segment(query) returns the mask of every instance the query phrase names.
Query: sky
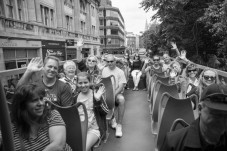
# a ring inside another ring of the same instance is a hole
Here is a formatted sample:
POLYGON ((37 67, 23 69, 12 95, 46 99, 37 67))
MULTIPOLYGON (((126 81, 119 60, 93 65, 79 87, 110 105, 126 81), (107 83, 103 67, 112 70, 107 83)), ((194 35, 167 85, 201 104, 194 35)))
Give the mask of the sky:
POLYGON ((112 0, 112 5, 113 7, 117 7, 119 8, 122 15, 124 19, 125 23, 125 30, 128 32, 132 32, 135 34, 140 34, 140 31, 144 31, 145 27, 146 19, 148 23, 151 21, 151 17, 155 12, 151 10, 147 13, 142 9, 144 8, 140 8, 140 2, 144 1, 142 0, 112 0))

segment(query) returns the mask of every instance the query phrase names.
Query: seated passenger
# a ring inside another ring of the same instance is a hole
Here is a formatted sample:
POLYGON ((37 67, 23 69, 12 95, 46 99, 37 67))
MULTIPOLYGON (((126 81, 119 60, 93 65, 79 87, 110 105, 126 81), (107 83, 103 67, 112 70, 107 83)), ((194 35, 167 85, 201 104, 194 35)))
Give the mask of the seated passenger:
POLYGON ((194 121, 190 126, 171 132, 167 133, 163 144, 161 147, 160 151, 226 151, 227 149, 227 91, 227 87, 221 84, 212 84, 204 89, 200 100, 199 107, 199 118, 194 121))
POLYGON ((207 69, 203 69, 205 70, 200 74, 199 85, 197 92, 197 93, 199 97, 200 98, 203 91, 206 87, 210 85, 215 83, 219 84, 220 83, 219 80, 218 75, 216 71, 210 68, 205 68, 207 69))
POLYGON ((126 79, 123 71, 117 67, 116 66, 116 60, 114 56, 115 55, 110 54, 106 56, 107 67, 104 68, 102 72, 102 77, 108 77, 112 75, 114 76, 116 82, 114 86, 115 90, 115 104, 118 108, 119 109, 115 111, 118 111, 118 121, 117 123, 115 118, 113 118, 111 124, 112 128, 116 128, 116 131, 115 136, 117 137, 121 137, 123 136, 122 127, 122 122, 124 114, 125 108, 125 99, 123 95, 123 90, 126 83, 126 79))
MULTIPOLYGON (((86 151, 89 151, 91 148, 106 131, 105 119, 108 112, 108 108, 104 100, 103 100, 102 96, 105 92, 105 87, 103 86, 99 87, 98 90, 93 89, 95 90, 90 89, 91 79, 90 75, 86 72, 82 72, 77 75, 77 88, 79 92, 78 96, 77 97, 77 102, 81 102, 85 104, 87 110, 88 116, 88 128, 86 146, 86 151)), ((84 116, 82 111, 81 111, 79 107, 79 112, 82 117, 84 116)))
POLYGON ((11 115, 12 123, 13 139, 15 146, 16 151, 22 150, 31 151, 63 151, 61 150, 67 151, 71 151, 70 146, 66 144, 66 131, 65 124, 57 110, 49 110, 43 98, 45 97, 45 90, 40 87, 36 84, 28 84, 24 85, 18 87, 13 98, 11 115))
POLYGON ((57 77, 59 66, 59 59, 53 56, 47 56, 44 61, 44 65, 41 58, 40 57, 34 58, 29 63, 25 72, 19 81, 17 85, 17 87, 30 82, 34 82, 44 89, 44 90, 48 92, 48 95, 44 98, 50 101, 52 101, 58 105, 63 106, 71 106, 73 103, 72 94, 71 89, 69 85, 59 80, 57 77), (37 79, 33 80, 32 78, 36 73, 42 71, 42 76, 37 77, 37 79))
POLYGON ((153 63, 154 61, 153 65, 148 66, 146 65, 150 62, 146 60, 143 66, 142 71, 144 73, 145 73, 149 72, 151 76, 155 73, 159 73, 164 72, 162 70, 162 66, 160 64, 160 57, 156 55, 154 55, 153 58, 153 63))
POLYGON ((185 89, 184 87, 185 92, 184 93, 185 97, 188 97, 193 94, 196 94, 195 91, 198 87, 199 85, 199 79, 197 77, 198 69, 197 69, 195 64, 191 64, 186 67, 186 71, 184 72, 186 72, 185 76, 186 74, 186 78, 185 89))
POLYGON ((76 93, 76 84, 77 76, 75 75, 76 71, 76 65, 73 61, 69 60, 68 60, 63 64, 63 68, 64 70, 65 76, 59 79, 60 80, 64 82, 65 83, 69 84, 71 88, 73 95, 77 94, 76 93))
POLYGON ((134 90, 138 91, 138 85, 140 81, 140 78, 142 74, 141 70, 142 70, 143 63, 140 58, 139 54, 135 54, 134 59, 132 63, 131 70, 131 75, 133 79, 134 87, 134 89, 132 90, 136 91, 134 90))

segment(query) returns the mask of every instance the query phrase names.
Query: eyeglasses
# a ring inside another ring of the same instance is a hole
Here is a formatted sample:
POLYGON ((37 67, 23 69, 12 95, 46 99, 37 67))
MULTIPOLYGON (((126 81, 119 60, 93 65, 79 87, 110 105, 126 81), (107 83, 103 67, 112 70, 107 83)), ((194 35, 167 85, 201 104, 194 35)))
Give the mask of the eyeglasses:
POLYGON ((161 59, 153 59, 153 61, 159 61, 161 59))
POLYGON ((196 72, 196 69, 192 70, 188 70, 188 73, 192 72, 196 72))
POLYGON ((92 60, 88 59, 88 62, 94 62, 92 63, 96 62, 96 60, 92 60))
POLYGON ((105 61, 108 63, 113 63, 115 61, 112 60, 110 61, 105 61))
POLYGON ((214 81, 215 79, 215 77, 213 76, 207 76, 205 75, 203 76, 205 80, 207 80, 214 81))

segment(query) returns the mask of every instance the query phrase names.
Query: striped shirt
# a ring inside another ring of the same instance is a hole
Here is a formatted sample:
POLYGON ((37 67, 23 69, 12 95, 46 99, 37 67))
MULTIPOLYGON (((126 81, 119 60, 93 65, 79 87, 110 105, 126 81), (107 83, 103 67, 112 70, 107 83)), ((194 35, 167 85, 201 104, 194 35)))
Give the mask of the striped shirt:
MULTIPOLYGON (((39 129, 38 133, 36 138, 30 138, 30 140, 29 140, 23 138, 23 140, 25 148, 26 151, 41 151, 45 149, 45 147, 49 145, 50 144, 49 133, 49 128, 53 126, 57 126, 61 125, 65 126, 65 124, 63 120, 58 111, 54 110, 52 110, 50 115, 47 120, 47 125, 39 129)), ((20 151, 21 149, 20 144, 19 133, 14 124, 13 123, 12 130, 13 128, 13 133, 15 148, 16 151, 20 151)), ((64 150, 65 151, 72 151, 72 150, 68 144, 66 144, 64 150)))

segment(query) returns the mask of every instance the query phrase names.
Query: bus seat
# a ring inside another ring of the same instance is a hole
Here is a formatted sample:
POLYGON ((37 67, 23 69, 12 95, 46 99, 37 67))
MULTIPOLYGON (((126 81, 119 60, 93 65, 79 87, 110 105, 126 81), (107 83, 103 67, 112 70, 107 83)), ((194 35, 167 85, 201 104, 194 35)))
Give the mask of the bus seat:
POLYGON ((164 140, 166 133, 170 131, 172 124, 177 118, 181 118, 182 119, 188 123, 190 123, 195 120, 195 117, 193 112, 192 103, 190 102, 195 102, 196 104, 198 103, 198 99, 196 95, 193 95, 188 98, 184 99, 175 98, 169 94, 167 93, 165 93, 162 95, 161 102, 159 105, 159 113, 158 122, 159 124, 158 129, 157 142, 157 146, 155 146, 159 149, 161 146, 164 140))
POLYGON ((176 98, 179 98, 179 95, 177 89, 177 85, 166 85, 159 81, 157 81, 155 85, 153 98, 153 106, 151 110, 152 110, 152 130, 153 134, 157 134, 159 117, 159 105, 161 101, 162 94, 166 92, 167 92, 171 95, 176 98))
POLYGON ((84 104, 80 102, 79 102, 72 106, 66 107, 62 107, 50 102, 58 111, 62 117, 66 125, 66 140, 67 144, 71 147, 73 151, 85 151, 86 149, 86 143, 88 124, 88 117, 86 108, 84 104), (84 114, 84 118, 81 120, 78 109, 81 105, 82 106, 84 114))
POLYGON ((109 135, 109 130, 108 123, 112 118, 114 114, 115 108, 115 82, 116 82, 114 77, 112 74, 111 76, 104 78, 102 78, 101 83, 103 83, 105 87, 106 90, 104 96, 105 99, 109 110, 109 112, 106 116, 107 121, 106 124, 107 129, 106 134, 106 138, 104 139, 104 143, 106 143, 109 135))

